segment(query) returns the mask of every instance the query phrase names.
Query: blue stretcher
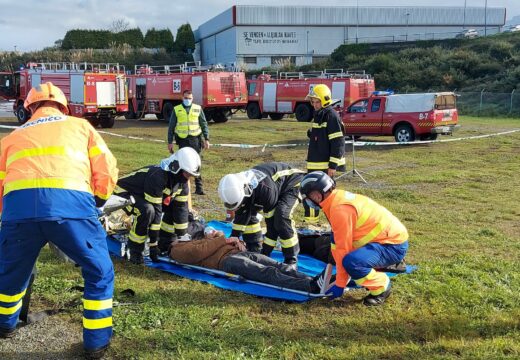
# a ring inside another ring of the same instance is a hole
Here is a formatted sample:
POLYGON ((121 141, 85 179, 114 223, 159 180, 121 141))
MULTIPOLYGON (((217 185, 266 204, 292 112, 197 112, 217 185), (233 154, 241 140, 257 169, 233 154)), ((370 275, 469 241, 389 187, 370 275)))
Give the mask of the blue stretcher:
MULTIPOLYGON (((161 257, 159 263, 154 263, 147 259, 144 261, 146 266, 189 279, 209 283, 222 289, 240 292, 256 296, 278 300, 296 302, 304 302, 318 298, 323 298, 324 295, 308 293, 261 283, 245 279, 237 275, 231 274, 216 270, 178 263, 166 257, 161 257)), ((325 263, 307 255, 298 255, 298 270, 313 277, 322 272, 326 265, 325 263)), ((109 251, 113 256, 122 257, 122 241, 116 236, 108 235, 107 240, 109 251)), ((217 221, 210 221, 206 224, 217 230, 222 231, 228 238, 231 232, 231 224, 217 221)), ((284 257, 280 251, 274 250, 271 257, 276 260, 282 262, 284 257)), ((411 273, 416 267, 408 265, 406 273, 411 273)), ((348 284, 348 288, 355 288, 356 284, 352 282, 348 284)), ((387 273, 391 277, 397 275, 393 273, 387 273)))

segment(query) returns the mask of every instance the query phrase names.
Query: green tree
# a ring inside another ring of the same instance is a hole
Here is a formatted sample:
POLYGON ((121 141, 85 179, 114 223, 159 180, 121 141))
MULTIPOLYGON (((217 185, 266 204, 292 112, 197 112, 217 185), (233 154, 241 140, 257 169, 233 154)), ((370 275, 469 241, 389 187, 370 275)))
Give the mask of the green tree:
POLYGON ((191 52, 195 49, 195 40, 193 32, 191 27, 189 23, 181 25, 178 29, 175 44, 176 51, 177 50, 187 54, 191 52))

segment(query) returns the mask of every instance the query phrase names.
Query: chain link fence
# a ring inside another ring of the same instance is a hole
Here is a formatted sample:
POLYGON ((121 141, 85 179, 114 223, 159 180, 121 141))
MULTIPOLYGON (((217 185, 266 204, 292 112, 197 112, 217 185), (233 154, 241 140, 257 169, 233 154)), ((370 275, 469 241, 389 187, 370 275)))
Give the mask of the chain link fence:
POLYGON ((503 116, 520 117, 520 91, 513 90, 511 93, 503 93, 487 92, 483 90, 479 92, 456 92, 458 96, 457 107, 460 115, 487 116, 503 116))

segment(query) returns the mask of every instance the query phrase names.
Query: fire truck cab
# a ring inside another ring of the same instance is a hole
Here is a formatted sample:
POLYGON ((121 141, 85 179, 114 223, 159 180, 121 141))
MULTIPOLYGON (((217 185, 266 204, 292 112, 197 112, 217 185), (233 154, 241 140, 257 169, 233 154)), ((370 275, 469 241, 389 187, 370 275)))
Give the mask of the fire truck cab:
POLYGON ((146 65, 135 65, 134 74, 128 75, 129 100, 129 110, 126 118, 141 119, 146 114, 155 114, 158 119, 169 120, 174 107, 182 102, 184 90, 192 90, 194 103, 201 105, 208 121, 212 120, 217 123, 226 122, 234 111, 245 108, 247 101, 245 73, 231 69, 202 66, 199 62, 176 65, 150 66, 146 65))
POLYGON ((306 97, 314 85, 325 84, 331 89, 333 99, 340 100, 336 105, 340 110, 359 98, 366 97, 375 89, 374 79, 363 71, 345 71, 341 69, 327 69, 323 71, 306 73, 298 72, 288 72, 264 73, 248 81, 248 95, 247 114, 250 119, 258 119, 268 116, 274 120, 281 120, 285 114, 295 114, 297 120, 301 122, 311 121, 313 116, 313 109, 306 97))
POLYGON ((127 91, 124 67, 117 64, 104 63, 100 64, 86 63, 29 63, 27 66, 13 73, 7 72, 0 73, 0 97, 10 100, 14 100, 13 107, 14 112, 20 124, 25 123, 30 117, 30 113, 23 106, 25 99, 31 88, 45 82, 51 82, 63 91, 68 101, 69 113, 73 116, 84 117, 94 126, 100 125, 104 128, 113 127, 115 116, 124 114, 128 109, 127 91))

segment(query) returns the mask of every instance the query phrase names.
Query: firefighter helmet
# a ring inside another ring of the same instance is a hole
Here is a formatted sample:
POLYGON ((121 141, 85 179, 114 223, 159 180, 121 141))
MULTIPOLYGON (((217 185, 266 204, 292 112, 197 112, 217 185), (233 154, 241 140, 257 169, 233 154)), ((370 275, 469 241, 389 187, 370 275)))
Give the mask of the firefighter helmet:
POLYGON ((327 192, 334 189, 336 185, 335 181, 329 176, 325 173, 320 171, 315 171, 306 175, 302 180, 300 184, 300 191, 302 198, 306 199, 312 191, 317 191, 323 195, 327 192))
POLYGON ((223 201, 224 205, 227 210, 235 210, 239 208, 245 198, 251 196, 253 190, 249 183, 246 176, 242 173, 238 173, 236 174, 230 174, 226 175, 220 180, 218 188, 219 197, 223 201))
POLYGON ((167 158, 162 160, 160 164, 161 168, 166 171, 170 171, 175 174, 178 174, 180 170, 181 170, 195 177, 200 177, 201 160, 199 155, 193 148, 189 147, 185 147, 180 149, 174 154, 167 158))
POLYGON ((314 98, 320 100, 322 107, 326 107, 330 105, 332 100, 332 98, 331 91, 327 85, 323 84, 319 84, 314 86, 310 89, 308 96, 307 94, 306 99, 307 100, 309 100, 314 98))
POLYGON ((52 101, 62 105, 62 113, 68 114, 67 100, 62 90, 50 82, 46 82, 46 83, 38 85, 32 88, 29 93, 24 103, 24 108, 28 110, 31 105, 39 102, 48 101, 52 101))

